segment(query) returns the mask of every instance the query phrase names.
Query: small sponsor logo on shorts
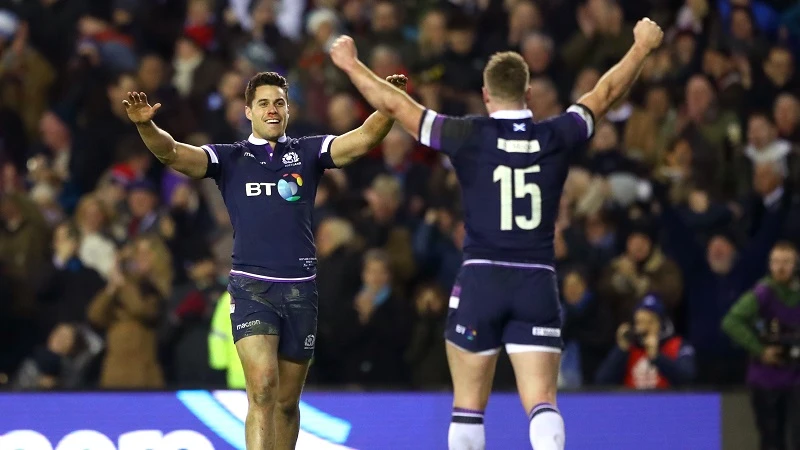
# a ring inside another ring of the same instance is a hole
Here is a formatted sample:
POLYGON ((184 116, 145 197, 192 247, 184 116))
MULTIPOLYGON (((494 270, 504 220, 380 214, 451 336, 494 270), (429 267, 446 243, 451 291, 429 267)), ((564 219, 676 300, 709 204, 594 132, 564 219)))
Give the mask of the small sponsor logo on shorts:
POLYGON ((533 336, 550 337, 556 337, 556 338, 561 336, 561 330, 557 328, 539 327, 533 327, 532 332, 533 336))
POLYGON ((456 325, 455 330, 459 334, 465 335, 466 339, 470 341, 474 340, 477 335, 477 331, 470 327, 471 326, 456 325))
POLYGON ((242 330, 259 324, 262 322, 259 320, 254 320, 240 324, 239 323, 236 327, 237 330, 242 330))
POLYGON ((312 334, 306 337, 304 342, 305 348, 306 349, 312 349, 314 348, 315 340, 315 336, 312 334))

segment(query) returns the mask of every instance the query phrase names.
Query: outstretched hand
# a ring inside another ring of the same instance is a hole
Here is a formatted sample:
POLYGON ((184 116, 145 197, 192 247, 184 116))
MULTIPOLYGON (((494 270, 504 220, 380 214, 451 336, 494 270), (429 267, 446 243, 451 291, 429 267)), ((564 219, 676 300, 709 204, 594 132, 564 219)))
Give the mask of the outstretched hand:
POLYGON ((128 92, 128 98, 123 101, 128 116, 131 121, 136 124, 148 123, 154 116, 157 110, 162 106, 159 102, 152 106, 148 102, 146 94, 143 92, 128 92))
POLYGON ((357 51, 354 41, 350 36, 342 35, 335 40, 330 51, 331 58, 335 65, 346 72, 353 68, 356 64, 358 60, 357 51))
POLYGON ((648 18, 643 18, 635 25, 634 32, 635 43, 641 46, 649 53, 658 48, 661 44, 664 33, 658 24, 648 18))

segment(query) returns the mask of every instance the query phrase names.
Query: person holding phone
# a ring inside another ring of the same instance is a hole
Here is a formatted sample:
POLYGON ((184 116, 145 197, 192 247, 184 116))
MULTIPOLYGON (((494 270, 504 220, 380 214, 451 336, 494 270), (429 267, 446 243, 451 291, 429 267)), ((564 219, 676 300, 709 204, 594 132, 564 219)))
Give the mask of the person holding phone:
POLYGON ((665 306, 657 296, 651 294, 644 297, 633 314, 633 324, 627 323, 620 324, 616 334, 617 343, 598 370, 595 381, 599 384, 614 385, 621 384, 628 388, 641 389, 664 389, 691 382, 695 373, 694 348, 680 336, 675 334, 673 325, 665 313, 665 306))

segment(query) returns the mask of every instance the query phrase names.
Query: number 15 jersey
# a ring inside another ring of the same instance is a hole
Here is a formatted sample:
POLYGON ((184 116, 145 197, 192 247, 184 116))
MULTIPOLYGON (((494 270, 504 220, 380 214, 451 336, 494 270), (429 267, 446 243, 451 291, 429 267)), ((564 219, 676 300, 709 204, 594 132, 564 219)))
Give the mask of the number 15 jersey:
POLYGON ((466 236, 464 244, 464 260, 487 260, 539 264, 552 267, 554 260, 554 228, 571 156, 593 135, 594 119, 589 109, 577 103, 566 110, 564 114, 549 120, 534 123, 531 110, 497 111, 489 117, 448 117, 429 110, 424 111, 419 127, 419 140, 422 144, 445 153, 450 157, 460 183, 464 205, 466 236))

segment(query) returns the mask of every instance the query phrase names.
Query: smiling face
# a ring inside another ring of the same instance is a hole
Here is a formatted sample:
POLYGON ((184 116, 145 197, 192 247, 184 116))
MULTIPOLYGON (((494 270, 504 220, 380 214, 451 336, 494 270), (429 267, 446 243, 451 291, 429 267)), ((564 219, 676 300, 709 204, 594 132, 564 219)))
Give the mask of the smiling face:
POLYGON ((289 116, 287 95, 283 88, 272 85, 263 85, 256 88, 254 97, 252 103, 245 108, 247 118, 252 121, 252 130, 255 137, 271 141, 275 141, 285 134, 289 116))

